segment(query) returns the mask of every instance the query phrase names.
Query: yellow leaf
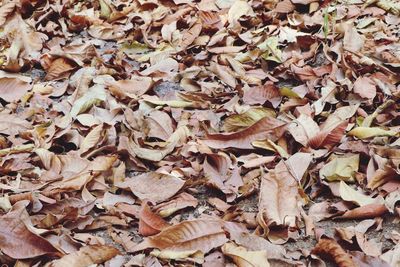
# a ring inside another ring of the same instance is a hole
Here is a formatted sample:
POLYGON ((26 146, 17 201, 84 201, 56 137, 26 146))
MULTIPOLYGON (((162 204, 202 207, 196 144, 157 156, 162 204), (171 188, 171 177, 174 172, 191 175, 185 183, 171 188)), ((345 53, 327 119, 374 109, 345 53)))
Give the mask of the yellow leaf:
POLYGON ((257 107, 259 108, 254 108, 250 109, 244 113, 232 115, 228 117, 224 120, 224 124, 223 127, 226 132, 233 132, 242 130, 252 125, 261 119, 268 116, 269 117, 274 117, 276 116, 275 112, 271 109, 262 107, 257 107))
POLYGON ((343 180, 344 181, 354 181, 354 173, 358 171, 359 163, 359 154, 355 155, 341 157, 335 156, 332 160, 321 168, 319 174, 321 179, 325 179, 329 181, 343 180))
POLYGON ((204 253, 198 250, 188 250, 182 251, 162 250, 155 250, 150 253, 150 254, 161 259, 174 260, 181 260, 188 259, 196 263, 201 264, 204 262, 204 253))
POLYGON ((356 204, 360 206, 363 206, 375 203, 377 201, 376 200, 360 192, 355 190, 346 184, 345 182, 341 181, 340 184, 339 190, 340 196, 343 200, 348 201, 354 202, 356 204))
POLYGON ((233 5, 231 7, 228 12, 228 21, 230 25, 234 25, 238 20, 241 17, 245 15, 249 15, 253 13, 253 11, 250 5, 247 1, 242 1, 238 0, 240 1, 235 1, 233 5))
POLYGON ((94 105, 96 105, 106 100, 106 93, 103 85, 96 85, 92 87, 82 96, 82 97, 75 101, 70 112, 70 114, 74 119, 78 115, 86 111, 92 107, 94 105))
POLYGON ((389 130, 385 130, 378 127, 357 127, 347 133, 349 134, 347 135, 358 137, 356 138, 363 139, 367 139, 372 137, 381 136, 393 136, 397 134, 395 131, 389 130))
POLYGON ((280 146, 275 144, 275 143, 268 139, 260 141, 262 140, 253 141, 252 144, 254 147, 261 148, 272 151, 277 152, 280 156, 284 158, 288 158, 290 155, 280 146))
POLYGON ((239 246, 231 242, 222 245, 222 252, 226 255, 230 257, 238 267, 270 267, 267 256, 267 251, 263 250, 264 251, 248 251, 245 247, 239 246))
POLYGON ((284 96, 285 96, 289 98, 301 98, 300 96, 289 88, 287 87, 283 87, 279 89, 281 95, 284 96))
POLYGON ((282 63, 282 52, 278 47, 278 37, 272 36, 274 37, 270 37, 265 41, 257 46, 262 52, 265 52, 261 55, 265 60, 269 60, 274 61, 278 63, 282 63))

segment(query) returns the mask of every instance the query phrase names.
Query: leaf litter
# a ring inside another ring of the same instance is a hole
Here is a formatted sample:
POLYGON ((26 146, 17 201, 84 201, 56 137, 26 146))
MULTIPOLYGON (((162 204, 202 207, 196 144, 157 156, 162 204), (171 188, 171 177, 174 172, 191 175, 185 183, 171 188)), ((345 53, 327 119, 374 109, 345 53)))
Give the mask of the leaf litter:
POLYGON ((397 1, 300 0, 268 1, 223 0, 33 1, 2 0, 0 9, 0 262, 10 266, 331 266, 400 266, 400 231, 398 227, 400 211, 400 52, 400 7, 397 1))

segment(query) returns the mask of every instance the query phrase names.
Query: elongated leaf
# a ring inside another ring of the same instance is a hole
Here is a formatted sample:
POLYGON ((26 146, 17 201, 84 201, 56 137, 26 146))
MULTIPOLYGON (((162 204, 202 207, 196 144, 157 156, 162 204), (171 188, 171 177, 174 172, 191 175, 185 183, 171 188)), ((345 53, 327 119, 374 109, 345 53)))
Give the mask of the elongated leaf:
POLYGON ((257 122, 251 126, 241 131, 233 133, 217 134, 207 134, 207 138, 203 142, 207 145, 213 148, 226 148, 230 147, 244 149, 251 149, 252 147, 251 142, 256 140, 267 139, 275 140, 280 137, 283 133, 286 124, 283 122, 274 118, 269 117, 265 117, 257 122))
POLYGON ((147 238, 140 244, 133 248, 132 252, 139 251, 148 248, 157 248, 161 250, 176 251, 199 251, 206 253, 212 249, 221 246, 227 241, 222 222, 217 220, 200 220, 184 221, 176 225, 166 228, 157 235, 147 238))

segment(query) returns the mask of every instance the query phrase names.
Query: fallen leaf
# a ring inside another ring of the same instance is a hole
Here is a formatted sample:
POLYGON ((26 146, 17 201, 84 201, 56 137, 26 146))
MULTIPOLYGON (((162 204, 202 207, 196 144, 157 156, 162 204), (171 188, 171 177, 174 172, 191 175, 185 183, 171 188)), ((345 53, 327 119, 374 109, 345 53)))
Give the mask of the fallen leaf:
POLYGON ((117 249, 111 246, 103 245, 91 245, 87 246, 84 246, 78 251, 67 255, 58 260, 52 261, 49 266, 54 267, 73 266, 80 267, 84 267, 89 266, 95 264, 100 264, 105 262, 111 259, 120 253, 117 249))
POLYGON ((157 234, 165 228, 169 226, 169 224, 163 220, 160 216, 152 212, 150 208, 146 202, 144 201, 141 208, 139 215, 139 233, 144 236, 149 236, 157 234))
POLYGON ((32 231, 30 219, 23 203, 20 202, 15 204, 12 210, 6 214, 0 217, 0 250, 8 256, 14 259, 27 259, 49 254, 57 254, 58 250, 48 241, 44 238, 32 231))
POLYGON ((267 139, 275 140, 281 135, 284 130, 286 124, 282 121, 271 117, 265 117, 246 129, 236 132, 232 133, 218 134, 207 134, 207 139, 203 140, 205 144, 213 148, 217 148, 218 149, 231 147, 243 149, 252 149, 251 141, 252 142, 256 140, 267 139))
POLYGON ((222 222, 217 220, 200 220, 184 221, 178 224, 166 228, 156 235, 151 237, 147 237, 144 241, 133 248, 132 252, 139 251, 148 248, 157 248, 163 251, 163 250, 179 252, 189 251, 193 254, 193 251, 200 251, 203 253, 207 253, 212 249, 220 246, 227 242, 227 239, 224 231, 222 222))
POLYGON ((246 267, 250 266, 259 267, 267 267, 271 265, 268 262, 267 252, 265 251, 250 251, 246 250, 246 248, 239 246, 229 242, 229 243, 224 244, 222 247, 222 252, 233 260, 238 267, 246 267))
POLYGON ((395 131, 389 130, 385 130, 378 127, 357 127, 348 132, 348 135, 358 137, 356 138, 363 139, 367 139, 372 137, 381 136, 393 136, 397 134, 395 131))
POLYGON ((183 186, 185 182, 179 178, 171 175, 167 175, 154 172, 146 173, 134 177, 126 178, 124 182, 117 183, 116 186, 122 188, 128 188, 138 197, 142 200, 149 200, 157 203, 165 201, 174 196, 183 186))
POLYGON ((319 174, 321 179, 325 179, 329 181, 341 180, 344 181, 353 181, 355 172, 358 171, 359 165, 359 155, 357 154, 355 155, 350 155, 343 157, 335 156, 325 165, 320 169, 319 174))
POLYGON ((371 204, 376 203, 376 199, 374 199, 360 192, 355 190, 342 181, 340 181, 340 185, 339 189, 340 197, 344 200, 353 202, 360 206, 363 206, 371 204))
POLYGON ((322 257, 322 258, 327 259, 335 263, 337 266, 342 267, 355 267, 357 266, 353 261, 348 253, 346 253, 343 249, 335 240, 331 239, 320 239, 316 246, 314 248, 311 252, 312 253, 322 257))

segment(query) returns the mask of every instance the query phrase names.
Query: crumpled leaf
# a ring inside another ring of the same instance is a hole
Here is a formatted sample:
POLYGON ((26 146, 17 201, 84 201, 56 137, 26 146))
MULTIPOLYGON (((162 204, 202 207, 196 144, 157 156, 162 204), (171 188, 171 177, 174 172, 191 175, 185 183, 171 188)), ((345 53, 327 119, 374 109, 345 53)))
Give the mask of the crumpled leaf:
POLYGON ((339 180, 346 181, 354 181, 354 173, 358 171, 359 165, 359 156, 358 154, 352 155, 341 157, 337 156, 333 156, 333 158, 325 165, 320 169, 319 174, 321 179, 325 179, 329 181, 335 181, 339 180))
POLYGON ((148 160, 153 161, 159 161, 172 152, 173 152, 176 147, 180 144, 186 141, 187 138, 190 133, 188 128, 186 126, 182 126, 177 129, 166 141, 165 147, 161 149, 151 149, 139 147, 135 142, 131 142, 131 150, 137 157, 148 160))
POLYGON ((284 162, 285 161, 280 161, 276 167, 267 174, 262 177, 260 190, 259 209, 257 216, 257 221, 262 227, 268 231, 268 228, 275 226, 296 227, 296 221, 300 216, 300 212, 298 208, 298 202, 301 198, 298 192, 298 184, 295 178, 291 175, 284 162))
POLYGON ((228 242, 222 246, 222 252, 233 260, 235 264, 239 267, 251 267, 249 266, 258 267, 267 267, 271 265, 268 263, 267 252, 265 251, 249 251, 245 248, 237 245, 231 242, 228 242))

